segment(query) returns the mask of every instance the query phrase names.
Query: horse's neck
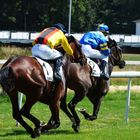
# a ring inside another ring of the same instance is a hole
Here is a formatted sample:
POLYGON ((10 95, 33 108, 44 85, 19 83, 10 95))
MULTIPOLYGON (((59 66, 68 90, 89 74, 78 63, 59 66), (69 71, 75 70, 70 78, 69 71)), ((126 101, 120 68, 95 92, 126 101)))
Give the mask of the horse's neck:
POLYGON ((66 68, 67 68, 70 63, 71 63, 70 58, 70 56, 66 54, 63 56, 62 62, 65 69, 66 68))
POLYGON ((109 59, 108 66, 109 75, 111 75, 112 71, 113 71, 113 67, 114 67, 111 62, 109 59))

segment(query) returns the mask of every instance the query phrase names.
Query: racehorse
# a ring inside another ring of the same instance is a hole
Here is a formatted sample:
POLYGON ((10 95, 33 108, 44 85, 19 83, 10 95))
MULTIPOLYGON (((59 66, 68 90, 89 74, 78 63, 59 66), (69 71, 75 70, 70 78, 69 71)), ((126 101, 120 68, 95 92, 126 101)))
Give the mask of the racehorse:
MULTIPOLYGON (((66 98, 66 93, 61 103, 61 108, 67 115, 70 119, 75 119, 74 120, 75 122, 76 123, 72 126, 77 133, 79 130, 80 124, 80 120, 76 112, 75 108, 79 101, 80 102, 86 95, 93 105, 93 114, 91 115, 88 114, 85 110, 81 109, 80 111, 84 116, 86 119, 91 120, 97 119, 97 117, 101 103, 102 98, 106 95, 109 90, 109 80, 105 80, 99 77, 91 77, 91 70, 90 66, 86 63, 85 65, 81 66, 80 64, 72 63, 69 61, 68 61, 66 66, 65 64, 65 69, 67 69, 66 75, 67 87, 75 92, 74 96, 70 102, 68 103, 68 107, 67 109, 66 98), (73 117, 71 118, 68 108, 69 108, 71 113, 72 113, 73 117)), ((111 74, 114 66, 119 66, 119 68, 123 68, 125 66, 125 62, 122 58, 122 51, 120 47, 118 46, 117 45, 116 41, 110 39, 108 43, 108 45, 111 51, 111 53, 109 57, 108 70, 110 76, 111 74)))
MULTIPOLYGON (((80 112, 84 115, 85 119, 92 121, 93 120, 97 119, 99 110, 100 108, 102 99, 108 92, 109 91, 110 79, 108 80, 98 79, 97 82, 96 86, 92 87, 89 91, 87 95, 88 99, 90 100, 93 105, 93 111, 92 115, 89 114, 85 111, 87 110, 81 110, 80 112)), ((125 67, 125 62, 126 61, 122 60, 122 51, 120 47, 118 46, 117 45, 116 41, 114 40, 109 39, 108 45, 111 50, 111 53, 109 57, 109 63, 108 67, 110 77, 113 70, 114 65, 115 66, 119 66, 120 70, 121 69, 125 67)))
MULTIPOLYGON (((37 137, 40 135, 41 131, 59 127, 60 123, 59 116, 59 111, 60 101, 63 97, 65 93, 66 88, 65 81, 66 81, 65 76, 65 69, 64 71, 63 69, 64 73, 62 76, 62 80, 56 85, 55 84, 55 89, 52 90, 54 83, 46 80, 44 74, 42 67, 36 58, 27 56, 19 56, 15 57, 12 57, 7 60, 3 65, 0 71, 0 84, 1 84, 4 91, 6 92, 10 99, 12 106, 12 110, 13 118, 19 122, 26 130, 31 136, 33 138, 37 137), (43 103, 48 104, 51 111, 51 117, 47 124, 42 124, 42 122, 30 113, 30 111, 32 107, 37 101, 39 101, 43 103), (26 97, 25 103, 21 109, 19 109, 18 100, 18 92, 19 92, 23 93, 26 97), (32 129, 23 119, 23 116, 30 120, 34 124, 35 128, 36 129, 32 129)), ((73 57, 70 59, 74 62, 78 61, 77 62, 83 58, 83 54, 81 50, 81 44, 77 43, 74 37, 72 36, 71 36, 67 38, 70 45, 74 52, 73 57)))

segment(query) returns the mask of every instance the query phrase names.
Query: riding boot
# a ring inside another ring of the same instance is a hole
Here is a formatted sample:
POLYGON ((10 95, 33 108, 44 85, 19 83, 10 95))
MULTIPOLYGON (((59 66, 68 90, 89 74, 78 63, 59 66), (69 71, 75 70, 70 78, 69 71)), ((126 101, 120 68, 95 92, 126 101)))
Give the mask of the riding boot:
POLYGON ((60 68, 62 64, 62 58, 58 58, 55 63, 54 72, 54 80, 56 81, 60 81, 62 79, 61 76, 60 72, 60 68))
POLYGON ((110 79, 109 78, 108 69, 108 63, 106 61, 102 60, 100 68, 101 69, 101 73, 100 77, 106 80, 110 79))

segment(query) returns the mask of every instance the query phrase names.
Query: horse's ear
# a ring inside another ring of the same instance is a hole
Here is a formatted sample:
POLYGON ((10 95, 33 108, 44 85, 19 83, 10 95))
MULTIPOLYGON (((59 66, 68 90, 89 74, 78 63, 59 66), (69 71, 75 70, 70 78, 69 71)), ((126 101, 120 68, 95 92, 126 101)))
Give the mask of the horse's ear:
POLYGON ((67 36, 68 41, 69 43, 74 42, 75 42, 75 40, 74 36, 70 35, 71 36, 67 36))
POLYGON ((75 37, 72 35, 69 36, 72 42, 75 42, 75 37))
POLYGON ((112 41, 113 41, 114 46, 117 46, 117 42, 113 39, 112 41))
POLYGON ((68 36, 67 37, 69 43, 74 42, 80 47, 82 47, 82 43, 81 45, 80 42, 72 35, 68 36))
POLYGON ((108 47, 111 48, 113 46, 117 46, 117 42, 113 39, 109 38, 108 42, 107 43, 108 47))

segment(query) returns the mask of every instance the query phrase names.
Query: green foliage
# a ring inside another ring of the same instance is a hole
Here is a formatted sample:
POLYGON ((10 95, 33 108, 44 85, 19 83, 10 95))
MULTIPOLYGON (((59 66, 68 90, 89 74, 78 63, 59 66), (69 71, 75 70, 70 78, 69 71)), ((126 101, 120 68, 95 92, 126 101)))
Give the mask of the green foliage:
MULTIPOLYGON (((95 29, 96 25, 96 24, 104 22, 109 25, 110 29, 111 29, 111 33, 117 33, 121 34, 122 33, 126 34, 134 33, 134 25, 133 20, 139 19, 140 17, 139 12, 140 14, 140 7, 139 9, 140 1, 138 0, 107 0, 109 1, 103 0, 72 0, 72 21, 71 25, 72 29, 72 32, 83 32, 95 29)), ((69 4, 70 0, 53 0, 49 1, 43 0, 40 1, 36 0, 1 0, 0 17, 0 25, 1 29, 0 30, 16 30, 39 31, 46 27, 51 26, 55 23, 59 22, 63 23, 67 28, 68 26, 69 8, 69 4)))

